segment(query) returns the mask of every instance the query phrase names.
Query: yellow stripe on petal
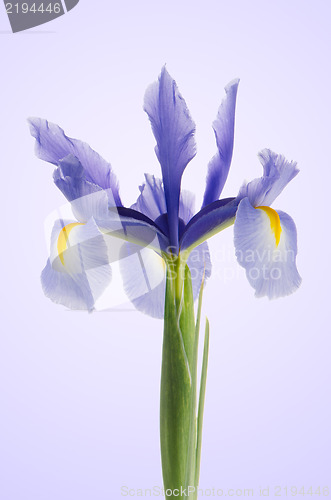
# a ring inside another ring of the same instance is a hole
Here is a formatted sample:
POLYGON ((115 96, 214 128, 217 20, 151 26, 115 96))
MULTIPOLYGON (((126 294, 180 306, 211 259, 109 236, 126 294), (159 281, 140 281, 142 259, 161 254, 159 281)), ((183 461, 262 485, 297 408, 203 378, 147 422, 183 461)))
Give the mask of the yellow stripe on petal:
POLYGON ((273 232, 275 237, 276 243, 276 247, 277 247, 279 243, 282 230, 280 222, 280 218, 277 212, 273 209, 267 206, 261 206, 255 208, 262 210, 268 215, 270 222, 271 229, 273 232))
POLYGON ((57 247, 59 257, 63 265, 65 265, 64 262, 63 252, 67 249, 68 245, 68 241, 69 235, 73 228, 79 225, 83 225, 83 223, 70 223, 65 226, 61 230, 58 238, 57 247))

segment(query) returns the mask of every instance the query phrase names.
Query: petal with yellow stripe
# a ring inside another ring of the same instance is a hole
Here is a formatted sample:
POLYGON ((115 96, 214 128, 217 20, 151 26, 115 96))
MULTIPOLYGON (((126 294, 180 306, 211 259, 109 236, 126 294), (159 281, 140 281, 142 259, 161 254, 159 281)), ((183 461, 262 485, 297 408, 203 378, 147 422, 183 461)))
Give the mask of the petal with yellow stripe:
POLYGON ((109 264, 108 251, 104 238, 92 218, 85 224, 69 221, 59 220, 55 222, 51 238, 51 253, 41 277, 42 284, 45 295, 53 301, 61 304, 72 309, 82 309, 93 310, 95 302, 99 298, 111 281, 111 269, 109 264))
POLYGON ((255 296, 260 297, 266 296, 271 299, 288 295, 294 292, 300 286, 301 278, 296 268, 297 240, 296 227, 291 217, 284 213, 264 206, 255 208, 250 204, 248 198, 244 198, 239 205, 234 226, 234 240, 237 260, 241 266, 245 268, 248 281, 255 290, 255 296))

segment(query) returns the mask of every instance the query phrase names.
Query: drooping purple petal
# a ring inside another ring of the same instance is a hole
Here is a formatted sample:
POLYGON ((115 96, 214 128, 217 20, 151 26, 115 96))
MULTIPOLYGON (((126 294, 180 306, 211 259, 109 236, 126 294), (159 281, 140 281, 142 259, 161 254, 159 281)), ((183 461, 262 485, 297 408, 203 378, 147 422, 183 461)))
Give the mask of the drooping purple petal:
MULTIPOLYGON (((91 182, 86 179, 85 171, 80 162, 76 157, 71 154, 58 162, 58 166, 54 171, 53 176, 54 182, 64 195, 70 202, 76 199, 101 190, 102 188, 91 182)), ((109 205, 114 206, 114 201, 109 205)))
POLYGON ((111 270, 108 260, 107 246, 101 233, 92 219, 85 224, 81 224, 60 220, 56 221, 51 235, 51 254, 41 276, 43 290, 46 296, 56 303, 64 305, 71 309, 93 310, 95 302, 101 295, 111 280, 111 270), (58 243, 62 237, 62 245, 58 243), (65 236, 61 234, 66 231, 65 236))
POLYGON ((198 245, 210 237, 234 222, 234 219, 238 205, 238 202, 233 198, 219 200, 214 202, 202 209, 191 220, 184 231, 180 241, 180 248, 184 250, 198 245))
POLYGON ((79 161, 84 170, 86 180, 104 189, 111 189, 115 206, 122 206, 119 194, 118 182, 115 175, 112 170, 111 165, 107 162, 87 144, 81 141, 67 137, 64 132, 60 127, 41 118, 30 118, 29 120, 31 134, 36 140, 36 155, 41 159, 56 165, 62 160, 70 154, 76 157, 79 161))
POLYGON ((144 108, 149 117, 157 144, 155 150, 161 166, 167 208, 169 229, 171 245, 178 250, 178 219, 180 188, 182 175, 186 166, 196 154, 195 142, 194 138, 195 126, 191 118, 185 102, 179 92, 175 82, 164 67, 161 72, 158 82, 153 83, 147 90, 145 95, 144 108))
POLYGON ((226 95, 219 108, 217 117, 213 124, 216 140, 218 150, 216 154, 211 160, 208 166, 208 172, 206 182, 206 186, 202 208, 213 202, 218 200, 222 191, 227 178, 232 158, 234 139, 235 109, 236 104, 237 90, 240 79, 236 79, 231 82, 225 87, 226 95))
POLYGON ((287 185, 299 172, 296 162, 293 161, 289 162, 281 155, 275 153, 268 149, 264 149, 259 154, 259 158, 263 166, 263 174, 261 178, 257 178, 242 187, 237 198, 240 199, 247 197, 253 207, 262 206, 270 206, 287 185))
POLYGON ((297 241, 296 227, 293 220, 286 213, 278 211, 279 221, 281 229, 278 245, 272 226, 270 218, 264 210, 254 208, 250 203, 248 198, 244 198, 239 205, 234 226, 234 240, 237 259, 240 265, 245 268, 248 281, 255 290, 255 297, 261 297, 266 296, 270 299, 281 297, 291 294, 300 286, 301 278, 296 267, 297 241))

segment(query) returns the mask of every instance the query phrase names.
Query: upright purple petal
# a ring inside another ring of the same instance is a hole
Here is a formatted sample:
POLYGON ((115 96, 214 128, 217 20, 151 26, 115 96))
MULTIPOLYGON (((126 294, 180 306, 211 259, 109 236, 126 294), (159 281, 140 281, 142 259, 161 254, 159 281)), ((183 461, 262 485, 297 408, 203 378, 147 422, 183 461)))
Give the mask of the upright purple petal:
MULTIPOLYGON (((145 174, 146 182, 139 187, 141 193, 138 198, 135 204, 130 207, 132 209, 143 214, 156 223, 163 232, 167 235, 169 235, 168 221, 165 194, 162 180, 154 177, 153 175, 145 174)), ((195 198, 193 194, 186 190, 182 190, 180 194, 179 205, 179 211, 178 215, 182 222, 180 226, 179 233, 182 226, 186 226, 194 214, 194 206, 195 198)))
POLYGON ((215 133, 217 146, 218 150, 215 156, 211 160, 208 166, 208 172, 206 182, 206 186, 203 203, 203 207, 219 199, 221 193, 227 178, 232 158, 234 139, 235 109, 236 104, 237 90, 240 79, 236 79, 231 82, 225 87, 226 95, 220 106, 216 120, 213 123, 213 128, 215 133))
MULTIPOLYGON (((166 213, 166 203, 164 189, 162 180, 154 177, 153 175, 145 174, 146 182, 140 188, 141 194, 135 204, 130 207, 144 214, 154 221, 162 215, 166 213)), ((186 190, 181 190, 179 204, 179 217, 186 225, 194 215, 194 210, 195 198, 194 194, 186 190)))
POLYGON ((277 154, 268 149, 264 149, 259 154, 259 158, 263 166, 263 177, 255 179, 242 187, 239 193, 238 198, 239 200, 247 196, 252 206, 256 207, 261 206, 270 206, 288 184, 299 172, 296 162, 292 161, 290 162, 285 159, 284 156, 277 154))
POLYGON ((182 175, 186 166, 196 154, 196 150, 194 137, 195 125, 191 118, 185 102, 179 92, 175 82, 164 67, 161 72, 158 82, 153 83, 147 90, 145 96, 144 108, 149 117, 157 144, 155 150, 161 166, 166 200, 171 245, 178 250, 178 219, 180 188, 182 175))
POLYGON ((41 159, 56 165, 62 160, 70 154, 76 157, 81 164, 84 170, 86 180, 98 186, 103 189, 111 189, 115 206, 122 206, 119 194, 118 182, 115 175, 112 170, 111 165, 107 162, 87 144, 81 141, 67 137, 64 132, 60 127, 41 118, 30 118, 29 120, 31 134, 36 140, 36 155, 41 159))

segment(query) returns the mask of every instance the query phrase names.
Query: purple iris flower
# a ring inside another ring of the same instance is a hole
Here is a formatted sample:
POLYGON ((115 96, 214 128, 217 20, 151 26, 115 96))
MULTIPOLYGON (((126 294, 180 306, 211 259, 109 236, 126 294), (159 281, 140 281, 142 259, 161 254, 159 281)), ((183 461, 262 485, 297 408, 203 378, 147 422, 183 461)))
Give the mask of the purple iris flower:
POLYGON ((236 197, 219 199, 228 175, 233 151, 236 97, 239 80, 231 81, 225 89, 226 93, 213 126, 218 150, 209 163, 203 202, 200 211, 194 215, 194 198, 192 194, 181 190, 181 178, 186 167, 196 154, 195 127, 185 102, 168 72, 164 67, 158 80, 146 90, 144 108, 149 117, 156 142, 155 151, 162 170, 162 180, 147 174, 136 203, 129 208, 123 206, 116 177, 110 165, 86 144, 66 136, 61 128, 42 119, 30 119, 31 132, 36 140, 36 153, 38 157, 55 165, 54 182, 71 204, 76 220, 58 221, 53 230, 51 255, 41 277, 45 294, 54 301, 72 308, 92 310, 96 301, 111 280, 109 235, 126 241, 124 255, 121 249, 120 257, 134 254, 136 246, 140 247, 139 264, 134 268, 133 261, 121 260, 122 275, 126 292, 137 309, 157 317, 163 317, 165 284, 164 257, 170 254, 178 256, 188 264, 191 271, 194 296, 197 297, 203 276, 207 279, 211 273, 210 258, 206 239, 234 223, 235 247, 238 261, 246 270, 247 278, 258 296, 279 297, 293 292, 300 284, 301 279, 296 268, 296 230, 293 220, 285 213, 276 211, 269 206, 298 172, 295 164, 268 150, 261 151, 260 156, 264 171, 262 177, 243 186, 236 197))

